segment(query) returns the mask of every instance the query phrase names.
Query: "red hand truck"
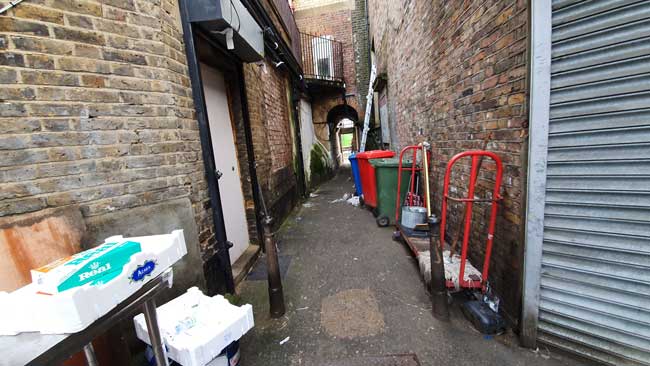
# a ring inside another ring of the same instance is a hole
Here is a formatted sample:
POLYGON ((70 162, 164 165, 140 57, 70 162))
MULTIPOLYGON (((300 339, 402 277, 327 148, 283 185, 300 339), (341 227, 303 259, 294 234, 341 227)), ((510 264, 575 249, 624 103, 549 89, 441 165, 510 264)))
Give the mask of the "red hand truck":
MULTIPOLYGON (((418 151, 422 151, 423 149, 421 145, 410 145, 412 146, 407 146, 402 149, 399 156, 398 170, 397 192, 395 214, 395 222, 398 226, 400 222, 401 199, 400 196, 402 180, 402 171, 407 169, 411 173, 409 190, 405 198, 405 202, 407 206, 421 206, 428 207, 429 201, 428 199, 423 199, 420 195, 415 192, 415 186, 417 179, 417 173, 423 169, 417 165, 417 157, 418 151), (404 159, 404 155, 411 152, 412 152, 412 158, 411 167, 403 167, 404 159)), ((430 166, 431 157, 431 153, 427 148, 427 161, 430 166)))
MULTIPOLYGON (((499 200, 501 200, 500 191, 503 169, 501 159, 494 153, 487 151, 476 150, 478 151, 466 151, 453 156, 447 165, 444 180, 441 214, 440 233, 440 245, 444 248, 446 228, 447 210, 447 204, 448 200, 466 203, 467 207, 464 219, 464 230, 461 253, 461 258, 460 267, 458 275, 459 287, 466 289, 480 289, 485 292, 487 283, 491 252, 493 243, 493 237, 499 200), (465 280, 465 275, 467 256, 471 224, 472 210, 474 202, 491 202, 491 213, 488 230, 484 262, 480 280, 474 279, 465 280), (471 162, 470 179, 467 198, 462 198, 452 197, 448 195, 451 172, 454 164, 464 157, 471 157, 471 162), (489 157, 496 163, 496 175, 492 197, 487 199, 478 199, 474 198, 476 181, 478 177, 478 172, 479 160, 483 157, 489 157)), ((447 288, 455 288, 455 283, 447 278, 447 288)))

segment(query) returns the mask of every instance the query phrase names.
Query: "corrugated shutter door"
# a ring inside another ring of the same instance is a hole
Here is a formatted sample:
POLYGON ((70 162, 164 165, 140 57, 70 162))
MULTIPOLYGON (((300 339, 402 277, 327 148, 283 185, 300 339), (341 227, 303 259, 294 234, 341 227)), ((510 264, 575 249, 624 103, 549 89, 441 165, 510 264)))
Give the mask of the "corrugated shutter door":
POLYGON ((618 365, 650 365, 650 1, 601 0, 597 1, 555 0, 553 4, 551 102, 549 130, 549 141, 539 324, 539 340, 603 362, 618 365))

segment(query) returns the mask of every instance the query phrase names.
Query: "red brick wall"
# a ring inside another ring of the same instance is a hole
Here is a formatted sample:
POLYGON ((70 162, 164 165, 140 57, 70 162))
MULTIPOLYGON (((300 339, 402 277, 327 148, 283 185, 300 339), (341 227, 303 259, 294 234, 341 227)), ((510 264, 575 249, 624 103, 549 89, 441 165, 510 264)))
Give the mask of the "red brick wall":
MULTIPOLYGON (((420 130, 433 147, 433 171, 434 203, 438 212, 445 164, 455 154, 465 150, 480 149, 485 136, 491 133, 492 139, 487 148, 501 156, 505 167, 502 205, 499 210, 490 278, 491 282, 504 301, 506 310, 516 317, 519 307, 519 273, 521 269, 523 190, 525 167, 522 159, 527 135, 527 87, 526 82, 527 12, 525 0, 439 1, 424 2, 383 0, 369 0, 369 13, 379 71, 387 73, 391 122, 396 126, 400 147, 417 141, 420 130)), ((489 211, 477 206, 473 219, 475 223, 471 239, 471 256, 475 264, 481 263, 489 211)), ((494 180, 494 165, 485 161, 477 190, 479 195, 484 196, 494 180)), ((469 172, 466 164, 452 178, 452 194, 459 195, 466 189, 469 172)), ((448 227, 451 235, 455 235, 457 218, 463 210, 455 206, 450 211, 453 220, 448 227)))
MULTIPOLYGON (((333 10, 329 7, 318 7, 295 11, 295 17, 300 32, 316 35, 331 35, 335 41, 339 41, 343 43, 343 57, 344 77, 346 85, 346 94, 357 93, 354 52, 352 34, 352 9, 348 8, 339 10, 333 10)), ((355 107, 360 115, 364 114, 355 107)))
POLYGON ((259 182, 262 187, 266 204, 270 207, 278 204, 277 210, 283 215, 289 210, 296 198, 296 174, 294 169, 293 132, 291 125, 288 95, 288 75, 283 71, 276 69, 271 62, 266 61, 258 64, 245 64, 244 71, 250 121, 259 182))

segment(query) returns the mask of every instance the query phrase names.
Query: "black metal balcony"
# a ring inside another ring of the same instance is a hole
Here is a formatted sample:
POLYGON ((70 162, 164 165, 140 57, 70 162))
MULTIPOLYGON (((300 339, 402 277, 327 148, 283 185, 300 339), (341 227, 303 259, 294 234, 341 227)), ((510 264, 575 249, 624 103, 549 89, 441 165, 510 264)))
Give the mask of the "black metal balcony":
POLYGON ((321 86, 328 86, 340 88, 344 86, 343 44, 342 42, 335 40, 328 36, 318 36, 300 32, 302 55, 302 63, 304 76, 308 84, 315 84, 321 86))

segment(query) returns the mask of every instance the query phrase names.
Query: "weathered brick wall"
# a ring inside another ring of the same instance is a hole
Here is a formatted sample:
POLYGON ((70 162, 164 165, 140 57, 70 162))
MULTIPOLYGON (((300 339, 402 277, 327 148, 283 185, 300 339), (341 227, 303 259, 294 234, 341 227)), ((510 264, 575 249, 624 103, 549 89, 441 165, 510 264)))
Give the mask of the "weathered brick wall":
POLYGON ((24 2, 0 17, 0 182, 0 217, 59 206, 78 205, 86 217, 155 203, 185 196, 191 199, 203 249, 213 242, 211 213, 201 156, 198 127, 195 119, 176 0, 137 0, 103 1, 32 0, 24 2))
MULTIPOLYGON (((369 12, 379 71, 387 73, 390 115, 395 126, 401 146, 416 142, 420 130, 433 146, 433 178, 435 208, 440 209, 440 195, 445 164, 455 154, 465 150, 482 148, 482 141, 489 133, 493 137, 486 148, 502 157, 505 168, 502 194, 504 198, 499 211, 490 277, 492 283, 504 301, 506 310, 516 318, 518 314, 523 222, 522 218, 524 165, 522 160, 527 132, 526 60, 527 2, 522 0, 496 1, 438 1, 425 2, 382 0, 369 0, 369 12)), ((487 221, 490 214, 478 204, 473 217, 475 224, 471 239, 471 256, 475 264, 481 264, 487 221)), ((484 196, 494 180, 494 165, 485 161, 478 185, 478 195, 484 196)), ((465 165, 452 178, 453 195, 463 194, 468 183, 469 167, 465 165)), ((447 228, 455 236, 458 218, 463 210, 454 205, 450 211, 453 219, 447 228)))
POLYGON ((293 142, 293 132, 290 120, 290 113, 288 89, 289 77, 286 72, 276 68, 269 60, 260 63, 244 65, 244 72, 255 158, 256 158, 258 179, 263 191, 264 197, 268 208, 276 212, 276 218, 279 222, 293 206, 297 199, 296 182, 296 167, 293 142))
POLYGON ((369 48, 369 32, 366 14, 366 0, 355 0, 355 6, 351 14, 354 57, 355 71, 356 80, 358 105, 361 106, 360 115, 361 119, 363 115, 367 101, 366 98, 368 90, 368 86, 370 73, 369 48))

